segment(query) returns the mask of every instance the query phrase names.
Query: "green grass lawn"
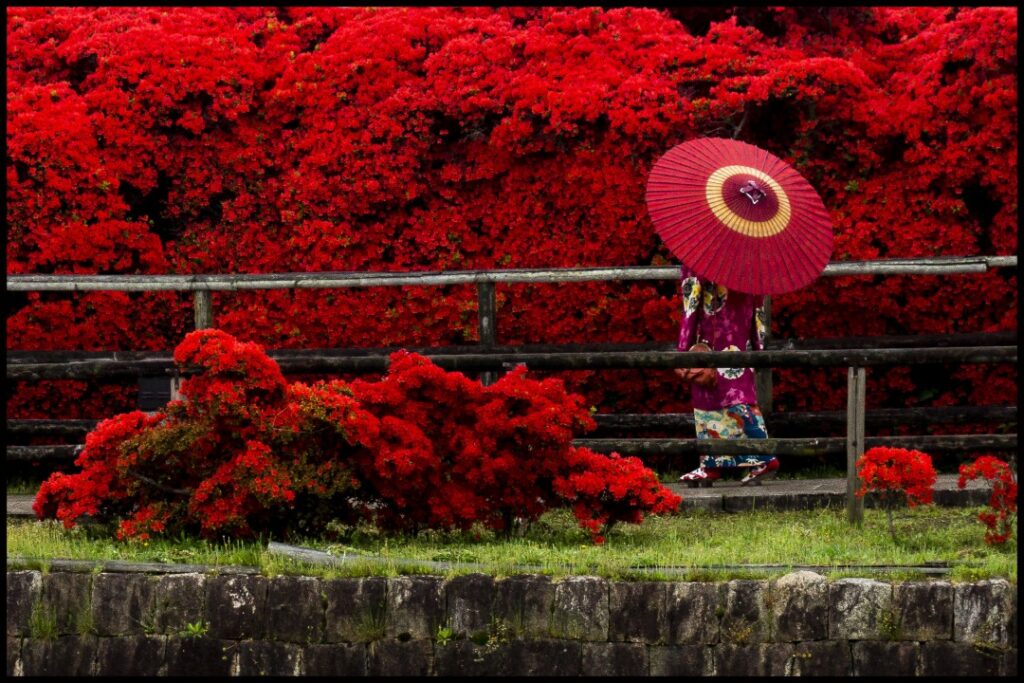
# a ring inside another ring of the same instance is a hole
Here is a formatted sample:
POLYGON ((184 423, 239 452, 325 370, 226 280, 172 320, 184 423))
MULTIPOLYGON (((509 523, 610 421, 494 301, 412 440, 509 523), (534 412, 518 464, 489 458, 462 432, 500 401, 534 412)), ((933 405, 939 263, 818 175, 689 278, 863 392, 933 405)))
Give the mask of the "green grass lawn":
MULTIPOLYGON (((385 575, 417 572, 388 562, 402 559, 486 563, 497 577, 517 572, 514 565, 530 565, 549 575, 594 574, 611 578, 688 579, 768 578, 786 573, 792 565, 820 565, 833 568, 823 572, 830 577, 877 575, 866 569, 841 569, 838 565, 920 565, 930 562, 945 562, 954 568, 949 578, 960 580, 1002 577, 1016 582, 1016 537, 1000 548, 983 543, 984 527, 976 518, 980 508, 944 508, 930 506, 896 512, 897 542, 890 537, 883 510, 867 509, 861 529, 847 524, 844 510, 720 513, 694 511, 671 517, 646 519, 642 525, 618 525, 600 546, 592 544, 567 511, 549 512, 518 537, 502 538, 485 530, 462 532, 422 532, 417 535, 384 534, 369 526, 337 528, 332 539, 291 539, 289 543, 341 555, 366 555, 367 561, 339 567, 310 566, 267 552, 264 542, 213 543, 191 539, 121 543, 99 528, 65 529, 55 522, 7 521, 7 557, 39 558, 42 567, 48 558, 255 566, 268 575, 301 573, 326 576, 385 575), (784 565, 769 572, 722 565, 784 565), (685 568, 684 575, 664 568, 685 568)), ((911 578, 914 573, 905 572, 877 574, 881 578, 911 578)), ((464 573, 481 569, 454 568, 446 573, 464 573)))

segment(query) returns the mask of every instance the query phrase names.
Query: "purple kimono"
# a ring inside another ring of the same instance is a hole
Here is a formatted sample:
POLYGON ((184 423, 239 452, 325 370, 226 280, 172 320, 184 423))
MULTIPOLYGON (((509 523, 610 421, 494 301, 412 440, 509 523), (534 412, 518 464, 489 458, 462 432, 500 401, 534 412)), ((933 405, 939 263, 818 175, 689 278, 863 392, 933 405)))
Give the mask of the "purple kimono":
MULTIPOLYGON (((763 295, 752 295, 736 291, 729 291, 725 287, 700 278, 685 266, 681 266, 682 283, 683 315, 677 350, 687 351, 698 342, 705 343, 714 351, 763 350, 766 333, 763 295)), ((757 405, 753 368, 719 368, 716 386, 708 388, 692 385, 692 400, 695 410, 718 410, 739 404, 757 405)))
MULTIPOLYGON (((752 295, 728 289, 700 277, 683 265, 682 280, 683 316, 677 350, 688 351, 696 342, 705 343, 714 351, 763 350, 766 331, 763 295, 752 295)), ((763 417, 757 405, 754 370, 748 368, 717 368, 717 383, 712 388, 691 384, 696 435, 698 439, 733 438, 767 438, 763 417)), ((701 454, 700 459, 701 468, 728 468, 761 465, 775 458, 770 455, 713 455, 701 454)))

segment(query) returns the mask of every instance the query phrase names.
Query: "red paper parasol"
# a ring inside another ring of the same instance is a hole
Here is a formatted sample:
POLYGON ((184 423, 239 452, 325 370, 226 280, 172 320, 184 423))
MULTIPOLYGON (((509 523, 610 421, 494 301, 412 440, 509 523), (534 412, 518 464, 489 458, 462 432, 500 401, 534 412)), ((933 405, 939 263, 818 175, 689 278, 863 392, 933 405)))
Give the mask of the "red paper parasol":
POLYGON ((804 287, 818 277, 829 260, 833 247, 831 220, 818 194, 796 170, 774 155, 751 144, 724 138, 702 138, 674 146, 657 161, 649 176, 646 197, 649 212, 656 230, 674 255, 700 276, 735 290, 755 294, 776 294, 804 287))

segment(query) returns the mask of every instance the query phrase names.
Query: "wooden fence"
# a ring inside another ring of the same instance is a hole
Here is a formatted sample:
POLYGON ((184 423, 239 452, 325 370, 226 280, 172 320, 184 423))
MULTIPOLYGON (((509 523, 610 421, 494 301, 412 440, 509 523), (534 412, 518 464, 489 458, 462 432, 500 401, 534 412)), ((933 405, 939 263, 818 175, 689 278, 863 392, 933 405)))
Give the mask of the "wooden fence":
MULTIPOLYGON (((211 291, 477 284, 479 346, 415 349, 446 369, 481 373, 481 381, 491 383, 499 372, 520 363, 533 370, 710 367, 756 367, 759 397, 772 425, 785 414, 772 414, 770 371, 774 367, 848 367, 848 401, 845 415, 829 414, 829 420, 846 423, 846 438, 827 438, 701 441, 694 439, 580 439, 576 442, 602 452, 618 451, 632 454, 737 453, 769 453, 787 455, 847 454, 848 514, 851 521, 860 522, 863 506, 852 494, 858 485, 854 463, 865 448, 881 443, 936 451, 963 449, 1016 450, 1016 434, 936 435, 865 437, 865 421, 880 420, 881 413, 865 413, 865 370, 867 366, 948 363, 1017 363, 1016 333, 851 338, 844 340, 768 340, 765 351, 679 353, 669 344, 625 344, 500 346, 496 344, 497 320, 495 285, 508 284, 627 280, 676 280, 679 276, 678 266, 648 267, 496 270, 441 272, 361 273, 353 272, 264 274, 174 275, 8 275, 7 291, 193 291, 196 329, 213 326, 211 291)), ((7 379, 23 381, 173 375, 173 363, 169 352, 7 352, 7 379)), ((985 272, 994 268, 1016 268, 1017 256, 908 259, 830 263, 823 272, 824 276, 907 274, 942 275, 985 272)), ((317 349, 268 352, 286 373, 377 372, 387 369, 389 349, 317 349)), ((692 416, 598 415, 599 426, 671 428, 692 424, 692 416)), ((8 420, 8 430, 21 434, 78 435, 88 428, 87 421, 8 420)), ((72 458, 80 446, 7 446, 7 461, 72 458)), ((947 420, 954 414, 931 408, 887 413, 889 421, 919 424, 947 420)), ((996 407, 983 412, 964 407, 956 414, 1016 422, 1016 407, 996 407)))

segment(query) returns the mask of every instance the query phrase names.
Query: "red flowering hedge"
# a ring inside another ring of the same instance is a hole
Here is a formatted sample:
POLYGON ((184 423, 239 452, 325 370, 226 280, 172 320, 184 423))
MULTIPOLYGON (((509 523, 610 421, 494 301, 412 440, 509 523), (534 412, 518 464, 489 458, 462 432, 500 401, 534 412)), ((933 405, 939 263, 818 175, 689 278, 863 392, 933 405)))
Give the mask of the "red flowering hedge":
MULTIPOLYGON (((735 135, 790 160, 820 191, 835 223, 835 259, 1017 253, 1016 12, 1011 8, 677 8, 670 12, 633 8, 18 8, 7 9, 7 260, 9 273, 173 273, 455 269, 659 264, 673 261, 653 232, 643 201, 646 174, 660 154, 675 144, 700 135, 735 135)), ((476 340, 475 291, 464 287, 224 293, 213 295, 217 327, 272 348, 453 344, 476 340)), ((775 298, 773 334, 805 337, 1013 329, 1017 314, 1015 274, 1004 271, 973 276, 826 278, 799 292, 775 298)), ((641 283, 499 286, 497 331, 500 343, 673 341, 680 308, 674 283, 641 283)), ((189 299, 177 293, 30 294, 13 298, 7 321, 8 349, 168 349, 189 327, 189 299)), ((936 404, 1013 402, 1016 386, 1012 367, 969 365, 938 373, 902 368, 878 372, 872 400, 911 405, 930 393, 936 404)), ((68 381, 17 384, 10 395, 9 417, 99 417, 132 406, 133 388, 68 381)), ((566 382, 603 411, 682 410, 686 401, 669 372, 565 373, 566 382)), ((776 400, 787 409, 841 407, 842 391, 808 394, 803 386, 843 387, 842 372, 811 369, 776 371, 776 400)))
POLYGON ((467 528, 478 522, 492 529, 509 530, 516 521, 530 522, 552 507, 569 506, 597 543, 616 522, 640 523, 645 514, 672 513, 681 502, 638 459, 598 454, 571 446, 573 433, 595 426, 580 398, 567 392, 559 380, 530 381, 520 369, 486 387, 458 373, 446 372, 421 356, 401 351, 392 355, 389 371, 380 382, 286 383, 278 367, 255 343, 244 343, 217 329, 190 333, 175 350, 175 361, 183 370, 200 369, 181 384, 183 399, 152 415, 136 411, 105 420, 87 437, 75 474, 54 474, 43 485, 33 506, 39 518, 56 517, 70 527, 84 515, 117 522, 120 538, 148 538, 151 534, 188 532, 213 537, 319 532, 332 519, 370 518, 385 529, 467 528))
POLYGON ((987 510, 980 512, 978 518, 987 528, 984 539, 990 545, 1004 544, 1012 537, 1013 525, 1017 511, 1017 482, 1015 474, 1009 464, 1002 460, 992 456, 984 455, 976 458, 973 463, 960 465, 959 472, 958 487, 963 489, 968 481, 981 477, 992 483, 992 490, 987 510))

